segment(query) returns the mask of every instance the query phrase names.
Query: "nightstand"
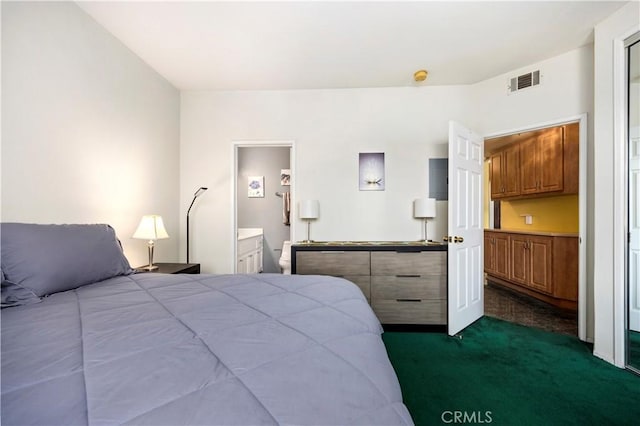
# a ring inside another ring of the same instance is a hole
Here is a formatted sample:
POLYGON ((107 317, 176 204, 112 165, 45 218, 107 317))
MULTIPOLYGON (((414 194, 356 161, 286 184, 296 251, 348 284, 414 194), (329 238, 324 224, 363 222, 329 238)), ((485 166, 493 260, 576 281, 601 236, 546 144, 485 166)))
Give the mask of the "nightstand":
POLYGON ((147 265, 141 266, 135 269, 137 273, 143 273, 150 272, 154 273, 177 274, 200 274, 200 263, 153 263, 159 268, 152 271, 148 271, 139 268, 142 268, 147 265))

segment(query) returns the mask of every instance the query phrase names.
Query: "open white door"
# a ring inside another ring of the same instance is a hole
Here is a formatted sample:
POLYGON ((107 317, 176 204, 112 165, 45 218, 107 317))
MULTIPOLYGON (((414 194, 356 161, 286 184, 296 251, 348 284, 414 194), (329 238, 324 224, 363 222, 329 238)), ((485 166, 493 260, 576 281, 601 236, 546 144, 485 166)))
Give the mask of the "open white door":
POLYGON ((454 335, 484 315, 483 269, 482 180, 484 148, 484 139, 452 120, 449 124, 449 143, 448 228, 448 335, 454 335))

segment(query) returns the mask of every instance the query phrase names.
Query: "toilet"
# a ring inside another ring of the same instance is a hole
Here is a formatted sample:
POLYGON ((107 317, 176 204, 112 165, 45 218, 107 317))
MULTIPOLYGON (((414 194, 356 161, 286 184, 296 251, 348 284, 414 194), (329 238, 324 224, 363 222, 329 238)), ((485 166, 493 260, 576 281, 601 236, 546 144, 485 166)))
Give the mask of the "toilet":
POLYGON ((282 274, 289 275, 291 274, 291 241, 283 241, 282 253, 279 262, 281 268, 282 274))

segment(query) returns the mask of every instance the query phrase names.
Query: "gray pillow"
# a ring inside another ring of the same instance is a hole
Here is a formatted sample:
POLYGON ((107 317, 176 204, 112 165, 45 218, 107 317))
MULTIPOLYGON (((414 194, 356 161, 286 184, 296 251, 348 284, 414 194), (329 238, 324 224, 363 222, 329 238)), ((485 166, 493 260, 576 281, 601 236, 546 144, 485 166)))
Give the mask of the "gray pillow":
POLYGON ((0 286, 1 302, 0 307, 2 308, 37 303, 42 300, 30 290, 23 288, 12 282, 5 279, 4 272, 0 269, 1 284, 0 286))
POLYGON ((46 295, 71 289, 120 275, 127 275, 134 272, 123 253, 114 231, 110 226, 104 224, 78 225, 49 225, 14 223, 1 223, 0 228, 1 256, 1 267, 6 280, 14 284, 14 288, 26 290, 40 297, 46 295))

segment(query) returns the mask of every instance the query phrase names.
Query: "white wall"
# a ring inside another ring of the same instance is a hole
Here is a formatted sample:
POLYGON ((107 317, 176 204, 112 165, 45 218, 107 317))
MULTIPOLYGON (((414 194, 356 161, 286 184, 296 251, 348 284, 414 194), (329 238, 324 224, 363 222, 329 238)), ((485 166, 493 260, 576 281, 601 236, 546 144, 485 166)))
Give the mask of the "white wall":
MULTIPOLYGON (((588 122, 587 139, 587 210, 592 213, 596 199, 592 196, 594 187, 593 166, 593 76, 593 45, 589 45, 532 65, 493 78, 474 85, 472 93, 476 113, 469 117, 469 124, 483 135, 497 134, 564 119, 586 113, 588 122), (506 94, 509 78, 540 69, 542 77, 540 85, 511 94, 506 94)), ((594 215, 588 212, 587 217, 587 321, 587 339, 592 340, 594 335, 593 292, 594 215)))
MULTIPOLYGON (((412 217, 412 199, 428 195, 428 159, 447 157, 448 119, 462 120, 468 116, 468 87, 442 86, 371 89, 244 92, 183 92, 181 111, 181 205, 188 206, 194 187, 209 186, 209 190, 192 213, 192 223, 197 223, 198 230, 191 239, 193 259, 201 263, 204 272, 232 272, 231 245, 232 140, 294 140, 296 145, 295 189, 298 199, 317 199, 320 203, 320 218, 311 225, 314 240, 418 240, 422 234, 420 221, 412 217), (386 190, 365 192, 358 190, 358 152, 385 152, 386 190)), ((430 224, 429 235, 434 239, 444 237, 447 217, 443 214, 430 224)), ((293 238, 299 240, 303 235, 304 225, 293 211, 293 238)))
POLYGON ((631 2, 596 26, 594 66, 595 83, 594 166, 594 198, 599 201, 595 206, 595 215, 594 287, 596 324, 595 329, 594 354, 619 366, 624 365, 624 249, 625 245, 624 212, 626 208, 624 195, 625 175, 624 153, 626 144, 624 137, 624 88, 623 82, 624 68, 622 64, 623 40, 640 30, 640 2, 631 2))
POLYGON ((178 220, 179 92, 73 3, 2 2, 2 221, 49 223, 109 223, 114 227, 133 266, 147 263, 146 242, 130 238, 143 214, 153 213, 162 214, 171 239, 159 241, 156 246, 156 260, 176 261, 179 237, 178 220))

